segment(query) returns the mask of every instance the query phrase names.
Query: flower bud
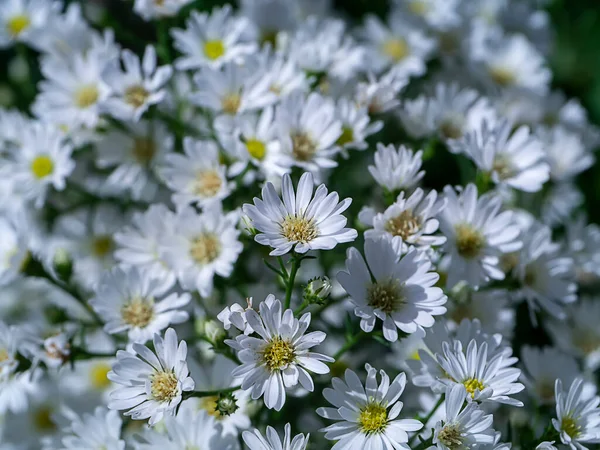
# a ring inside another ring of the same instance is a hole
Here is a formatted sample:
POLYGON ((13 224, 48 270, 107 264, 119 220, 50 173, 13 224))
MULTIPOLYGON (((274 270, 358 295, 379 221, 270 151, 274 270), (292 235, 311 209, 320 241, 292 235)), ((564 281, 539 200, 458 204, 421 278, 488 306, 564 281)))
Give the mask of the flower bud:
POLYGON ((223 416, 228 416, 233 414, 237 411, 238 407, 237 402, 236 404, 236 399, 232 393, 220 393, 216 403, 216 410, 223 416))
POLYGON ((212 343, 216 343, 226 338, 226 334, 221 324, 213 320, 207 320, 204 325, 204 332, 206 336, 212 343))
POLYGON ((304 300, 309 303, 324 304, 326 299, 328 298, 332 290, 332 286, 329 278, 325 276, 320 277, 316 277, 310 280, 304 290, 304 300))

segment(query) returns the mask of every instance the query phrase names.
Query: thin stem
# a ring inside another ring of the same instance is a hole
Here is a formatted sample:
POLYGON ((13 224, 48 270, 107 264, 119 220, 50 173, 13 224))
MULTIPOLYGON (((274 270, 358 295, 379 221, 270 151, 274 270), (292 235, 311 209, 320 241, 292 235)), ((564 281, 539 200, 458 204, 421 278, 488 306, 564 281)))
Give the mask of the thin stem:
POLYGON ((334 359, 337 360, 358 343, 368 334, 363 331, 356 334, 351 336, 351 337, 333 356, 334 359))
POLYGON ((297 316, 305 310, 310 304, 309 302, 305 301, 303 301, 301 305, 297 308, 294 311, 294 315, 297 316))
POLYGON ((296 276, 302 260, 303 259, 298 257, 294 254, 292 257, 292 266, 290 271, 289 276, 286 281, 286 294, 284 306, 284 310, 289 309, 290 307, 293 290, 296 276))
POLYGON ((263 259, 264 264, 271 270, 278 275, 285 281, 287 280, 287 273, 284 274, 284 273, 271 264, 265 259, 263 259))
MULTIPOLYGON (((440 397, 434 406, 429 412, 426 416, 419 420, 423 423, 424 427, 427 423, 433 416, 442 404, 444 402, 445 396, 446 395, 441 395, 440 397)), ((416 434, 412 436, 408 442, 409 445, 417 438, 418 434, 416 434)))
POLYGON ((285 274, 284 279, 288 277, 287 268, 286 270, 285 264, 281 256, 278 256, 277 259, 280 265, 281 271, 285 274))
POLYGON ((241 388, 237 385, 236 387, 207 391, 199 391, 183 392, 182 399, 184 400, 190 398, 201 398, 206 397, 217 396, 221 394, 231 393, 236 391, 241 388))

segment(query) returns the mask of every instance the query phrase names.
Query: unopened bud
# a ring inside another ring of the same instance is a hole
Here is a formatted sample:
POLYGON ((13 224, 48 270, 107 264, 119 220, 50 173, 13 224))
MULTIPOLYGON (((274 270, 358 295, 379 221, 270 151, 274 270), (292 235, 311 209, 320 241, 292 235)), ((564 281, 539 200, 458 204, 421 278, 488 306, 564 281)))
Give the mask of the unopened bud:
POLYGON ((310 280, 304 290, 304 300, 309 303, 324 304, 326 299, 328 298, 332 290, 332 286, 329 278, 325 276, 320 277, 316 277, 310 280))
POLYGON ((236 404, 236 399, 232 393, 220 393, 216 403, 216 410, 223 416, 228 416, 233 414, 237 411, 238 407, 237 402, 236 404))
POLYGON ((243 229, 251 236, 255 236, 259 233, 257 229, 253 227, 252 222, 248 216, 244 214, 242 214, 241 219, 241 224, 243 229))
POLYGON ((210 342, 215 343, 223 340, 227 336, 221 324, 213 320, 207 320, 204 325, 204 332, 206 336, 210 341, 210 342))

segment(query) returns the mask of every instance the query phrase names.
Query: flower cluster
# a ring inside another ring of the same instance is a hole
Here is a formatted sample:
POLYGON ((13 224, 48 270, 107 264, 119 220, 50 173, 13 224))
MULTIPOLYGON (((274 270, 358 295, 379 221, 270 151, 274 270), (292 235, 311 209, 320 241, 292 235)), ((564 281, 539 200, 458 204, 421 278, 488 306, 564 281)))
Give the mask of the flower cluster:
POLYGON ((20 86, 18 100, 1 91, 0 132, 0 449, 207 450, 411 450, 593 449, 600 441, 600 289, 600 228, 587 220, 584 207, 594 204, 580 189, 579 175, 594 165, 600 134, 578 102, 553 89, 550 65, 551 26, 541 2, 514 0, 391 0, 384 14, 366 14, 354 21, 327 0, 241 0, 233 6, 224 1, 160 0, 109 1, 3 0, 0 5, 0 48, 8 59, 8 86, 20 86))

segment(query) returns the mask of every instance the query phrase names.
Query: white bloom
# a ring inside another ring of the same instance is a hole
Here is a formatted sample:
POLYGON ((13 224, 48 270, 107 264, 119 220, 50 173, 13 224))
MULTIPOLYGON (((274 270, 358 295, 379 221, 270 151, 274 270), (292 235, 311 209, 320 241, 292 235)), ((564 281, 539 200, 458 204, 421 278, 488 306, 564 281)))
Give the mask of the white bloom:
POLYGON ((571 180, 580 173, 588 169, 594 163, 595 159, 594 155, 586 148, 579 134, 560 126, 557 126, 550 129, 539 129, 538 134, 544 145, 544 148, 547 154, 547 160, 550 165, 550 175, 552 180, 559 182, 571 180))
POLYGON ((377 79, 373 74, 368 74, 368 82, 359 82, 356 86, 356 101, 358 106, 366 106, 370 114, 383 113, 392 110, 400 104, 397 97, 400 92, 408 83, 408 79, 398 76, 392 69, 377 79))
POLYGON ((395 202, 382 213, 378 213, 368 222, 364 220, 366 214, 359 215, 359 219, 366 223, 370 223, 374 227, 365 232, 365 237, 374 238, 381 236, 388 236, 402 245, 395 244, 396 247, 402 247, 405 252, 407 245, 426 247, 440 245, 446 241, 446 237, 433 235, 438 229, 440 223, 435 218, 445 206, 445 199, 439 199, 436 191, 432 190, 426 196, 422 188, 417 188, 409 197, 405 199, 405 191, 400 192, 395 202))
POLYGON ((173 69, 169 64, 157 68, 157 60, 156 49, 151 45, 147 45, 142 61, 136 54, 126 48, 121 54, 122 63, 125 70, 123 72, 117 61, 103 72, 103 78, 112 90, 111 96, 103 102, 102 107, 110 114, 119 119, 138 121, 144 112, 152 105, 160 103, 166 95, 165 85, 172 75, 173 69))
POLYGON ((250 40, 253 34, 251 25, 246 17, 233 17, 231 5, 220 8, 215 8, 210 14, 193 11, 187 21, 185 30, 175 29, 171 31, 174 41, 174 47, 185 55, 176 60, 175 65, 178 70, 196 69, 202 67, 218 68, 228 61, 240 62, 245 55, 252 54, 256 49, 256 44, 250 40))
POLYGON ((594 395, 592 398, 586 398, 583 394, 583 379, 575 379, 570 386, 567 392, 563 391, 562 381, 557 378, 555 387, 556 407, 556 412, 557 418, 552 420, 553 426, 560 434, 561 442, 573 450, 584 450, 588 448, 582 444, 600 442, 600 397, 594 395))
POLYGON ((170 325, 185 322, 189 316, 187 312, 180 310, 190 302, 191 296, 187 293, 180 295, 176 293, 168 294, 174 283, 134 267, 124 269, 117 266, 110 271, 105 273, 96 287, 96 295, 89 302, 105 323, 104 330, 110 334, 120 333, 127 330, 130 342, 144 343, 170 325))
POLYGON ((383 122, 377 121, 372 123, 368 113, 368 108, 365 106, 357 106, 355 101, 343 96, 338 101, 336 107, 338 117, 342 124, 342 133, 336 142, 338 145, 342 146, 345 150, 350 149, 365 150, 368 146, 365 138, 379 131, 383 126, 383 122))
POLYGON ((584 197, 582 193, 574 183, 569 181, 565 182, 560 182, 549 187, 544 198, 541 213, 541 219, 543 223, 549 226, 554 227, 569 221, 573 216, 575 212, 584 202, 584 197))
POLYGON ((174 193, 171 198, 177 206, 186 206, 190 204, 196 204, 203 207, 222 200, 229 195, 235 184, 228 182, 226 175, 226 168, 219 162, 219 149, 214 141, 198 141, 186 136, 183 141, 184 155, 177 153, 171 153, 166 156, 163 165, 160 169, 160 173, 166 184, 174 193))
POLYGON ((368 167, 369 171, 377 183, 385 189, 392 192, 413 188, 425 176, 425 171, 421 170, 422 164, 422 156, 423 152, 420 150, 415 153, 410 149, 402 145, 396 150, 392 144, 385 146, 379 142, 374 157, 374 164, 368 167))
POLYGON ((480 448, 482 445, 494 443, 493 416, 487 415, 475 403, 468 403, 463 409, 463 405, 467 397, 467 391, 463 385, 459 384, 446 389, 445 408, 446 412, 445 421, 436 423, 434 433, 433 442, 436 446, 431 448, 436 448, 440 450, 450 450, 458 448, 480 448))
POLYGON ((39 357, 48 368, 56 369, 63 365, 67 360, 68 362, 71 353, 70 342, 70 333, 63 331, 44 339, 43 344, 43 349, 39 357))
POLYGON ((291 427, 289 423, 287 423, 284 428, 284 435, 283 442, 274 428, 267 426, 266 437, 263 437, 259 430, 255 429, 251 432, 246 430, 243 434, 244 441, 250 450, 305 450, 308 444, 310 435, 298 434, 292 440, 291 433, 291 427))
POLYGON ((54 4, 45 0, 5 0, 0 6, 0 48, 8 47, 17 42, 25 42, 30 45, 34 44, 36 40, 43 36, 43 32, 56 9, 54 4))
POLYGON ((345 372, 345 379, 334 378, 332 382, 333 388, 324 388, 323 395, 325 399, 334 406, 317 408, 317 414, 327 419, 338 421, 322 430, 327 439, 337 441, 331 450, 340 450, 350 448, 374 448, 384 450, 409 450, 407 432, 419 431, 424 426, 420 421, 412 419, 397 419, 404 405, 399 399, 406 385, 406 374, 400 373, 392 382, 384 371, 380 369, 381 383, 377 383, 377 370, 366 363, 367 377, 365 386, 355 373, 347 368, 345 372))
POLYGON ((164 238, 162 247, 165 259, 175 272, 181 285, 186 289, 197 289, 202 297, 209 296, 213 289, 213 279, 215 274, 225 278, 230 276, 233 270, 233 266, 244 246, 238 240, 240 231, 236 229, 239 214, 235 211, 223 215, 218 207, 207 208, 202 214, 198 214, 192 207, 186 207, 179 212, 175 219, 175 224, 172 230, 173 234, 164 238))
POLYGON ((240 331, 247 335, 253 333, 254 331, 247 321, 245 312, 253 307, 252 306, 253 298, 251 297, 246 300, 247 304, 246 308, 237 303, 234 304, 230 307, 226 307, 217 315, 217 319, 222 322, 225 330, 229 330, 232 325, 240 331))
POLYGON ((282 183, 282 201, 278 196, 272 183, 268 182, 262 190, 262 199, 254 198, 254 205, 245 204, 242 211, 249 216, 252 225, 262 233, 256 235, 255 239, 258 243, 274 247, 270 255, 282 255, 292 250, 301 254, 316 249, 328 250, 334 248, 337 244, 353 241, 357 236, 356 230, 345 227, 347 220, 342 214, 350 205, 352 199, 346 199, 338 203, 339 197, 336 192, 329 193, 324 184, 320 185, 316 190, 313 198, 313 176, 307 172, 302 175, 295 194, 292 183, 291 178, 288 174, 284 175, 282 183))
POLYGON ((348 292, 355 307, 354 313, 361 318, 360 327, 366 332, 372 332, 377 318, 383 320, 383 334, 386 339, 393 342, 398 339, 397 327, 403 332, 409 334, 417 332, 423 333, 423 327, 431 327, 434 323, 434 316, 446 313, 444 305, 447 299, 441 288, 433 287, 440 277, 429 269, 433 267, 424 254, 415 249, 410 249, 406 255, 399 257, 389 238, 382 237, 375 240, 367 238, 365 242, 366 263, 356 248, 348 249, 346 264, 346 270, 338 273, 337 278, 342 287, 348 292))
POLYGON ((484 121, 482 128, 466 135, 462 140, 455 144, 454 148, 461 151, 473 160, 478 168, 489 175, 494 183, 504 185, 527 192, 538 192, 549 178, 550 168, 546 161, 542 142, 530 134, 528 126, 522 126, 512 132, 513 126, 507 121, 502 121, 491 127, 484 121))
POLYGON ((15 223, 0 215, 0 236, 3 236, 0 240, 0 286, 5 286, 17 277, 28 260, 29 256, 27 241, 27 235, 23 233, 19 221, 15 223))
POLYGON ((117 351, 117 359, 108 375, 109 379, 115 383, 123 386, 110 393, 109 409, 128 410, 125 414, 135 420, 141 420, 149 418, 149 424, 153 425, 161 420, 165 414, 174 415, 175 409, 182 399, 183 392, 193 390, 195 384, 189 374, 186 360, 187 354, 187 345, 184 340, 178 344, 176 332, 170 327, 165 334, 164 340, 159 335, 155 335, 153 340, 155 351, 151 351, 148 347, 135 343, 133 345, 134 354, 124 351, 117 351))
POLYGON ((140 15, 144 20, 149 21, 153 19, 161 19, 165 17, 170 17, 175 16, 182 7, 192 2, 192 0, 164 0, 160 1, 152 0, 135 0, 133 11, 140 15))
POLYGON ((600 227, 596 224, 592 223, 588 223, 584 215, 575 218, 566 223, 566 233, 564 243, 568 254, 574 259, 577 280, 580 284, 585 285, 592 284, 600 278, 600 227))
POLYGON ((264 395, 265 406, 280 411, 286 401, 286 389, 295 387, 298 383, 308 391, 314 391, 314 383, 308 371, 324 374, 329 372, 329 367, 321 361, 334 362, 332 358, 318 353, 310 352, 311 348, 322 343, 326 336, 324 332, 318 331, 305 334, 310 324, 311 317, 310 313, 304 314, 300 319, 296 319, 291 309, 282 311, 282 304, 271 295, 259 305, 259 313, 253 310, 246 310, 246 319, 254 331, 260 338, 244 335, 237 336, 235 342, 225 341, 236 350, 242 364, 231 373, 235 377, 243 377, 242 389, 251 391, 252 398, 257 399, 264 395))
POLYGON ((39 380, 43 372, 39 369, 28 370, 23 372, 15 372, 5 376, 0 376, 0 414, 5 415, 8 411, 15 414, 25 412, 29 409, 30 398, 35 398, 40 395, 39 380))
POLYGON ((459 195, 450 186, 446 186, 444 193, 448 203, 439 216, 440 228, 447 239, 444 249, 450 259, 448 274, 447 286, 452 287, 462 280, 467 281, 471 286, 476 287, 492 279, 502 279, 506 276, 499 266, 500 256, 504 253, 512 252, 521 248, 522 244, 518 239, 519 229, 513 222, 513 213, 508 210, 501 212, 502 202, 501 197, 491 194, 487 194, 477 198, 477 188, 472 184, 468 184, 459 195))
MULTIPOLYGON (((283 98, 295 91, 306 92, 310 90, 310 77, 299 67, 298 62, 281 52, 272 52, 268 46, 261 53, 262 68, 263 76, 269 77, 269 90, 274 93, 279 98, 283 98)), ((269 2, 278 1, 282 0, 263 0, 269 2)), ((271 10, 267 16, 272 17, 271 10)))
POLYGON ((442 31, 454 28, 460 24, 462 18, 459 13, 460 0, 396 0, 397 4, 409 13, 422 20, 433 29, 442 31))

